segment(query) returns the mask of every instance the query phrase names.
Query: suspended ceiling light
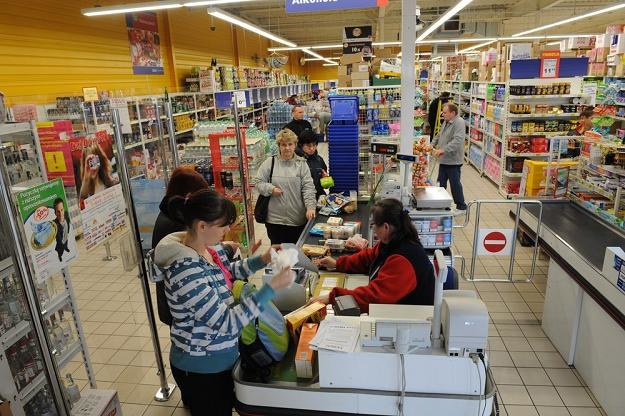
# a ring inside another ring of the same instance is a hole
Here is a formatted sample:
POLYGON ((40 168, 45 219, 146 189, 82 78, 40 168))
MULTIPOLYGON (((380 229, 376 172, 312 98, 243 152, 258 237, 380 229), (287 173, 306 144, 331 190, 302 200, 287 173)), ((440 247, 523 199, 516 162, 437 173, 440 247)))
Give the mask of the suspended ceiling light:
POLYGON ((288 46, 286 47, 294 48, 298 49, 296 44, 267 31, 259 27, 232 15, 219 9, 210 8, 207 10, 208 14, 219 19, 223 20, 269 39, 281 44, 288 46))
POLYGON ((86 16, 96 16, 131 13, 134 12, 161 10, 179 8, 183 7, 181 3, 177 2, 154 1, 152 2, 148 2, 101 7, 97 7, 82 9, 81 13, 86 16))
POLYGON ((453 16, 470 4, 474 0, 461 0, 460 2, 450 9, 442 16, 435 22, 430 25, 417 39, 417 41, 421 41, 427 37, 448 20, 453 16))
POLYGON ((471 51, 473 51, 480 48, 491 44, 496 42, 498 40, 491 40, 493 41, 489 41, 478 44, 458 51, 459 54, 476 53, 471 51))
POLYGON ((549 24, 525 31, 512 35, 514 37, 522 36, 531 33, 548 29, 565 24, 602 14, 625 8, 625 2, 621 2, 605 8, 600 9, 581 15, 562 20, 549 24))
POLYGON ((328 58, 304 58, 305 63, 306 62, 321 61, 325 61, 330 60, 335 61, 341 59, 338 57, 332 57, 328 58))
POLYGON ((214 6, 228 4, 239 3, 250 2, 255 0, 208 0, 207 1, 203 1, 187 2, 182 4, 186 7, 209 6, 214 6))

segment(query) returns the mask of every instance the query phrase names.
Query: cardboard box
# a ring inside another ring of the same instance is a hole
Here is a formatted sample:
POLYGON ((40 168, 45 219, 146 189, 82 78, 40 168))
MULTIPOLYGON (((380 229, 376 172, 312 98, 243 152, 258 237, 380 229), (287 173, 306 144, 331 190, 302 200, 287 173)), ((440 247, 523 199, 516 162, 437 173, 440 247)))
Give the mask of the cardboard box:
POLYGON ((315 288, 314 293, 314 297, 327 294, 335 287, 343 287, 346 278, 345 274, 341 273, 333 273, 327 272, 325 273, 321 273, 320 276, 319 281, 315 288))
POLYGON ((595 60, 590 62, 595 62, 599 63, 608 61, 607 60, 607 58, 610 53, 610 48, 608 47, 604 47, 602 48, 598 48, 594 49, 595 53, 595 60))
POLYGON ((339 75, 338 79, 339 85, 339 87, 350 87, 351 85, 351 76, 347 75, 348 76, 343 76, 339 75))
POLYGON ((83 390, 81 399, 73 406, 71 413, 72 416, 120 416, 122 415, 120 403, 116 391, 112 390, 83 390))
POLYGON ((618 54, 625 53, 625 34, 620 34, 618 35, 612 35, 610 45, 610 54, 618 54))
POLYGON ((369 80, 370 77, 369 72, 352 72, 351 74, 351 78, 352 82, 356 80, 369 80))
POLYGON ((610 39, 610 35, 606 34, 596 35, 595 47, 597 48, 601 48, 608 47, 608 49, 610 45, 609 43, 610 39))
POLYGON ((601 62, 603 63, 593 63, 589 65, 589 75, 592 76, 607 76, 608 66, 606 62, 601 62))
POLYGON ((317 333, 318 324, 314 323, 305 323, 302 327, 295 356, 296 373, 298 378, 310 379, 314 377, 314 360, 316 351, 310 347, 310 343, 317 333))
POLYGON ((511 44, 509 50, 509 59, 512 60, 531 59, 533 55, 532 54, 532 43, 518 43, 516 44, 511 44))
POLYGON ((291 336, 295 344, 299 344, 299 338, 302 326, 307 322, 320 322, 325 315, 326 305, 318 302, 300 308, 288 314, 284 317, 291 336))
POLYGON ((370 69, 369 65, 365 63, 359 63, 357 64, 353 64, 351 65, 351 69, 352 73, 356 73, 354 72, 361 73, 369 73, 369 69, 370 69))
POLYGON ((619 247, 606 247, 602 272, 603 276, 611 283, 617 286, 621 292, 625 293, 625 252, 619 247))
POLYGON ((595 37, 569 37, 568 40, 567 47, 572 50, 577 49, 591 49, 595 47, 596 39, 595 37))
POLYGON ((369 79, 365 80, 352 80, 352 84, 351 82, 352 87, 357 88, 366 88, 371 86, 369 79))
POLYGON ((9 401, 5 401, 0 404, 0 416, 13 416, 10 406, 10 402, 9 401))
POLYGON ((616 34, 623 33, 625 28, 625 24, 614 24, 606 26, 606 34, 616 34))
POLYGON ((390 58, 394 58, 398 55, 394 52, 393 52, 392 48, 387 47, 383 49, 379 48, 376 48, 374 52, 375 56, 380 59, 390 58))
POLYGON ((350 67, 347 65, 340 65, 338 68, 338 75, 341 76, 347 76, 349 75, 350 67))
POLYGON ((361 51, 360 53, 343 55, 341 56, 340 63, 341 65, 345 65, 359 63, 364 61, 364 57, 361 51))

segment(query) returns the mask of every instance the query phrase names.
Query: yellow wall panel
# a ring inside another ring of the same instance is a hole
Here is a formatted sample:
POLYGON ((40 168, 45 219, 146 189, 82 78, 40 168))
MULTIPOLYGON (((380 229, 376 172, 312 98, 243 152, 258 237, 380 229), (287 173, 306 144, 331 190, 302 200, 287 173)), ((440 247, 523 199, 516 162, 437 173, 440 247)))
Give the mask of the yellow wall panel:
POLYGON ((321 61, 312 61, 306 63, 306 71, 309 76, 311 81, 338 80, 338 66, 330 66, 324 67, 321 61))
MULTIPOLYGON (((171 87, 172 64, 170 58, 168 31, 163 14, 159 15, 159 33, 161 37, 161 49, 164 59, 165 75, 133 75, 124 15, 88 18, 80 15, 80 8, 93 6, 93 2, 89 0, 67 0, 62 2, 42 0, 21 1, 3 0, 0 12, 0 86, 11 102, 32 102, 35 96, 37 102, 51 102, 57 95, 80 94, 84 86, 96 86, 101 90, 113 90, 129 94, 133 91, 143 93, 162 93, 165 87, 171 87)), ((103 1, 103 5, 111 2, 103 1)))

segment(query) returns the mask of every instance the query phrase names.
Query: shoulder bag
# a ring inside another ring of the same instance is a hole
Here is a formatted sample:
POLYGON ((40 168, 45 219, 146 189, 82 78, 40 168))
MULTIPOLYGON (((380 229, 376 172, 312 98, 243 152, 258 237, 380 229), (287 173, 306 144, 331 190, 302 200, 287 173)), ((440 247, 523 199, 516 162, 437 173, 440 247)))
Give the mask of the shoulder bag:
MULTIPOLYGON (((254 209, 254 216, 257 223, 263 224, 267 221, 269 203, 271 196, 259 195, 254 209)), ((274 169, 275 157, 276 156, 272 157, 270 174, 269 181, 271 184, 274 169)))

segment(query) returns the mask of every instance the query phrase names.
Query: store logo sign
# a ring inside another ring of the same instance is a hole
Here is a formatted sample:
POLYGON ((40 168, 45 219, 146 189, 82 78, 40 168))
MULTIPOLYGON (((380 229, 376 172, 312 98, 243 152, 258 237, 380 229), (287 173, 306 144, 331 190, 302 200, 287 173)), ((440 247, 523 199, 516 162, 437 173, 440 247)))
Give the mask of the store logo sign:
POLYGON ((388 0, 285 0, 285 8, 287 13, 294 13, 317 12, 336 10, 367 8, 382 7, 387 5, 388 0))

